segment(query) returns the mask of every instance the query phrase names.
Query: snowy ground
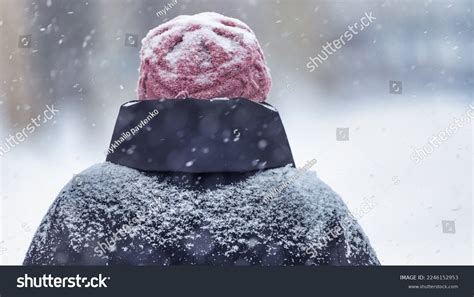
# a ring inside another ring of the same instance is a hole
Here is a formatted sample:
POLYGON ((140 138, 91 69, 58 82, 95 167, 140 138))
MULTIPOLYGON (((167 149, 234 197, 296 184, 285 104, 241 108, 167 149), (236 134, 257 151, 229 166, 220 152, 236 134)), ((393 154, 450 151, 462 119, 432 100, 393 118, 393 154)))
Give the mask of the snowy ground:
MULTIPOLYGON (((353 211, 362 205, 364 199, 373 196, 377 206, 362 217, 360 222, 370 239, 382 263, 395 265, 428 264, 473 264, 472 137, 472 124, 461 129, 418 165, 409 158, 415 148, 422 148, 430 137, 449 126, 454 116, 458 117, 467 111, 468 102, 454 98, 407 99, 401 103, 395 96, 364 102, 344 103, 343 109, 340 105, 316 102, 301 108, 306 100, 317 95, 301 94, 301 102, 277 100, 273 102, 281 112, 298 166, 302 166, 311 159, 315 158, 319 161, 313 168, 344 200, 353 211), (335 139, 336 127, 350 127, 350 140, 342 142, 335 139), (456 234, 442 233, 442 220, 455 220, 456 234)), ((1 199, 0 264, 21 264, 34 232, 58 192, 73 175, 95 163, 102 161, 111 135, 114 120, 108 120, 94 128, 93 132, 80 130, 73 112, 65 108, 56 120, 56 124, 52 123, 7 154, 1 161, 2 174, 1 199), (84 142, 76 135, 85 135, 92 132, 97 142, 84 142)))

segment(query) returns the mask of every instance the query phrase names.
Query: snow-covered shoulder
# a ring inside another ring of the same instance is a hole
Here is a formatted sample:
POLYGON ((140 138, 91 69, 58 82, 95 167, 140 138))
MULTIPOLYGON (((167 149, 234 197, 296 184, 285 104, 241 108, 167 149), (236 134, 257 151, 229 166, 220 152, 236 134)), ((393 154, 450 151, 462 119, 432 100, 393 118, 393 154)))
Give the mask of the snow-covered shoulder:
POLYGON ((269 249, 278 247, 298 256, 304 255, 315 262, 335 241, 343 249, 346 259, 357 258, 359 254, 369 255, 370 263, 377 263, 376 256, 363 232, 339 196, 320 180, 315 173, 288 167, 266 170, 256 174, 241 182, 229 185, 224 185, 212 190, 198 190, 177 186, 155 176, 151 176, 130 168, 106 162, 91 167, 81 173, 63 188, 38 230, 29 253, 32 258, 34 254, 49 253, 58 248, 49 246, 56 242, 80 254, 87 253, 93 257, 99 243, 117 235, 126 225, 126 235, 123 240, 114 243, 114 248, 123 252, 145 253, 157 248, 170 247, 193 249, 188 243, 201 238, 210 238, 209 245, 225 251, 225 256, 231 256, 259 245, 269 249))

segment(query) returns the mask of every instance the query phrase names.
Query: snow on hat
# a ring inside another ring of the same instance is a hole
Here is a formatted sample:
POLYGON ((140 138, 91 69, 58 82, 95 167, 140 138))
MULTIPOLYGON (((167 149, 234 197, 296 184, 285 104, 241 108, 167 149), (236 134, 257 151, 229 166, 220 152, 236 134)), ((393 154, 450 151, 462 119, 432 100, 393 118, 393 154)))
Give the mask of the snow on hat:
POLYGON ((271 78, 262 51, 254 33, 246 24, 236 19, 227 17, 213 12, 206 12, 190 16, 186 15, 179 16, 149 31, 146 37, 142 40, 140 74, 138 85, 138 95, 140 100, 168 98, 185 98, 208 99, 220 97, 241 97, 261 102, 267 98, 271 84, 271 78))

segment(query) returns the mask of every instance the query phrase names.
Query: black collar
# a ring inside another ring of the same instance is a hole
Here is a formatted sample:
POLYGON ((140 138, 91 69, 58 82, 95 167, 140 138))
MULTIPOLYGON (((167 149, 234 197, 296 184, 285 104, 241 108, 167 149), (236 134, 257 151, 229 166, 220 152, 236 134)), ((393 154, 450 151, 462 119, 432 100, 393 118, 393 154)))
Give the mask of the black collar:
POLYGON ((232 99, 220 98, 211 100, 187 99, 168 99, 137 101, 131 101, 122 105, 117 119, 107 159, 110 162, 144 171, 163 172, 212 173, 219 172, 246 172, 281 167, 290 164, 294 166, 293 156, 278 112, 270 104, 258 103, 242 98, 232 99))

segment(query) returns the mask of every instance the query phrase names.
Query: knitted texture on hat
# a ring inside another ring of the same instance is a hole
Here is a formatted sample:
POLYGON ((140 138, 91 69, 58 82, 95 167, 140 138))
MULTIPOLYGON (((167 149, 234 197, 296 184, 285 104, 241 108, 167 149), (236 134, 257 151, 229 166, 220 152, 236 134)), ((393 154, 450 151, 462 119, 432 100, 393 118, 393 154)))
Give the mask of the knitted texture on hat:
POLYGON ((141 61, 138 88, 138 99, 185 98, 208 99, 222 97, 234 98, 241 97, 260 102, 265 101, 269 92, 271 84, 271 78, 262 51, 254 33, 248 26, 239 20, 227 17, 216 13, 207 12, 191 16, 184 15, 178 17, 151 30, 142 41, 140 56, 141 61))

